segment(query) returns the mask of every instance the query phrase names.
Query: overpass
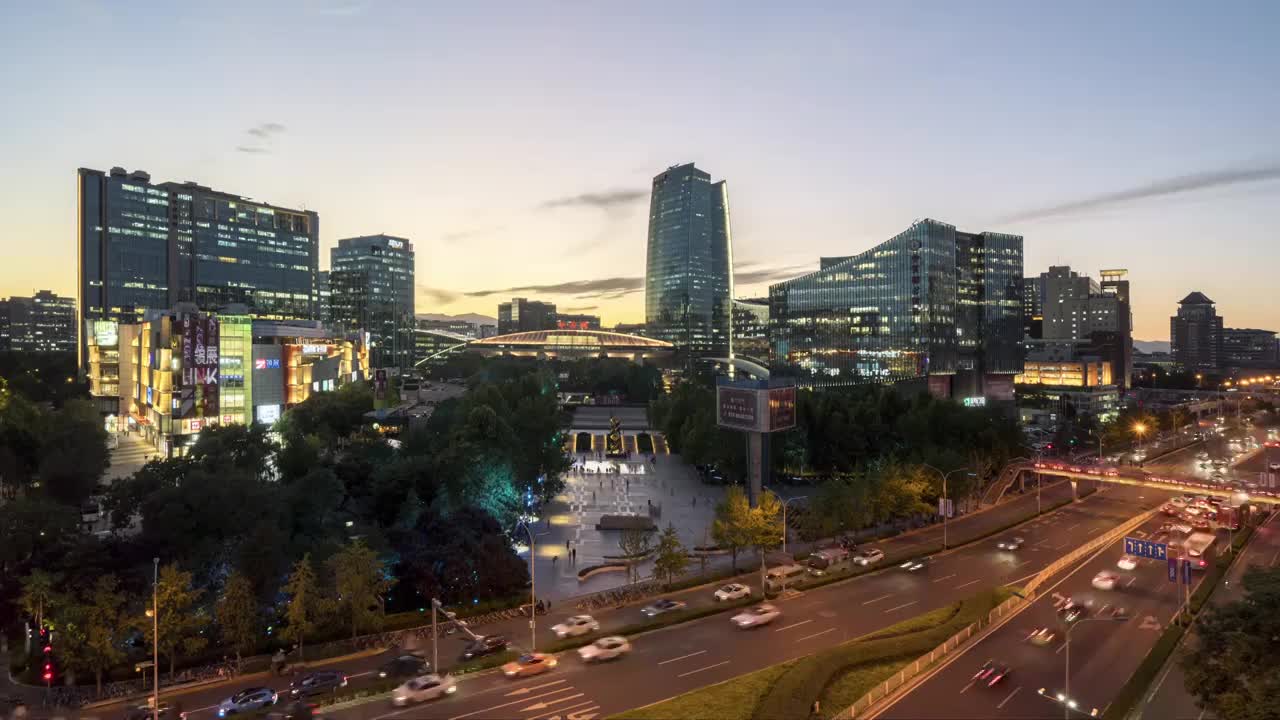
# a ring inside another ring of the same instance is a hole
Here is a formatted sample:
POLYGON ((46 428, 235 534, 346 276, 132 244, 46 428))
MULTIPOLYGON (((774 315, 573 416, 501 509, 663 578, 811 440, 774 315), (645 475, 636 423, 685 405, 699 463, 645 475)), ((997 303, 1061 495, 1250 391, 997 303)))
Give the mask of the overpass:
POLYGON ((1097 465, 1057 461, 1022 462, 1004 470, 1013 474, 1013 480, 1023 473, 1034 473, 1070 479, 1074 491, 1079 481, 1086 480, 1094 482, 1143 487, 1170 492, 1231 498, 1241 493, 1247 494, 1251 502, 1280 505, 1280 488, 1261 488, 1246 490, 1226 484, 1221 484, 1171 474, 1167 472, 1156 473, 1139 468, 1122 468, 1110 465, 1097 465))

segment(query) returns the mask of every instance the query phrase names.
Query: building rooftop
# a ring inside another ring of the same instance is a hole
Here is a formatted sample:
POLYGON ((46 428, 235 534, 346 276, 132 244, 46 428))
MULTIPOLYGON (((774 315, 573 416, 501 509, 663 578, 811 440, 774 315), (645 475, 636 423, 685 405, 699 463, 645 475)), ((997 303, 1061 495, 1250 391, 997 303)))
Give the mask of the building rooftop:
POLYGON ((1207 304, 1211 305, 1215 303, 1202 293, 1198 291, 1193 291, 1178 303, 1181 305, 1191 304, 1196 305, 1203 304, 1207 304))
POLYGON ((671 343, 647 337, 600 330, 562 330, 558 329, 511 333, 472 341, 470 347, 504 347, 518 345, 540 347, 550 349, 628 348, 675 349, 671 343))

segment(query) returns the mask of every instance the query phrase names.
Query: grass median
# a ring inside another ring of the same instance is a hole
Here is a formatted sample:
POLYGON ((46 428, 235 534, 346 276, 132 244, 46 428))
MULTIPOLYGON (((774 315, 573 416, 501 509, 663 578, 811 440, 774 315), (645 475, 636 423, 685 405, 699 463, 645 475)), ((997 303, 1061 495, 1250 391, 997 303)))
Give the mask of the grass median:
POLYGON ((677 717, 689 720, 756 720, 809 717, 813 700, 820 699, 829 716, 835 715, 874 686, 978 619, 1009 597, 1010 589, 1000 588, 980 593, 965 600, 908 619, 894 625, 818 653, 776 665, 616 716, 628 720, 664 720, 677 717))

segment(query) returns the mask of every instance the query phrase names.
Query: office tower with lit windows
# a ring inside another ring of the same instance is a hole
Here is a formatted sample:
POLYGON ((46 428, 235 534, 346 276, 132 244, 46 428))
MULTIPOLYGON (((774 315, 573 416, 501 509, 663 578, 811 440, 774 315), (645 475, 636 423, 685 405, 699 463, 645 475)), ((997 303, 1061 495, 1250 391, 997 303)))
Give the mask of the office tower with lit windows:
POLYGON ((910 383, 939 396, 1012 401, 1014 376, 1023 370, 1022 322, 1023 237, 996 232, 968 233, 936 220, 924 219, 880 245, 855 256, 822 258, 818 271, 769 287, 770 363, 775 374, 795 377, 804 386, 839 386, 910 383))
POLYGON ((333 324, 347 332, 366 331, 370 333, 370 355, 373 368, 394 367, 406 369, 413 365, 415 353, 415 254, 413 245, 408 239, 382 234, 342 239, 332 248, 328 278, 332 319, 333 324))
POLYGON ((670 342, 689 357, 728 357, 732 350, 732 245, 726 181, 712 182, 709 174, 690 163, 671 167, 653 178, 649 219, 645 289, 646 336, 670 342))
POLYGON ((1176 368, 1182 372, 1195 373, 1217 373, 1223 366, 1224 354, 1224 339, 1223 318, 1217 314, 1214 302, 1202 293, 1196 291, 1189 294, 1179 302, 1177 313, 1171 317, 1171 353, 1176 368))
POLYGON ((74 298, 57 295, 47 290, 42 290, 29 297, 15 296, 0 301, 0 350, 9 350, 40 353, 76 352, 76 304, 74 298))
POLYGON ((554 303, 545 302, 523 298, 514 298, 510 301, 498 305, 497 334, 502 335, 513 333, 556 329, 557 307, 554 303))

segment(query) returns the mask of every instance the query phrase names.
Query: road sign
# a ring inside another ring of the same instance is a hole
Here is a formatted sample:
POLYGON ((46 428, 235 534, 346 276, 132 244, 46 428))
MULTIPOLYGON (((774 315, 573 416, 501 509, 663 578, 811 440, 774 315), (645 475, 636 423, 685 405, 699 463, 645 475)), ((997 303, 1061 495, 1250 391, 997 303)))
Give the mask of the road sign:
POLYGON ((1183 584, 1190 586, 1192 583, 1192 562, 1188 559, 1184 559, 1182 562, 1182 578, 1183 584))
POLYGON ((1158 560, 1164 560, 1168 557, 1167 546, 1165 543, 1159 543, 1140 539, 1133 537, 1126 537, 1124 540, 1124 550, 1125 554, 1131 555, 1144 558, 1158 560))
POLYGON ((950 498, 945 499, 941 498, 939 500, 939 507, 938 514, 949 518, 954 517, 954 501, 950 498))
POLYGON ((1178 563, 1177 558, 1169 557, 1168 560, 1168 580, 1171 582, 1176 583, 1178 579, 1178 563))

